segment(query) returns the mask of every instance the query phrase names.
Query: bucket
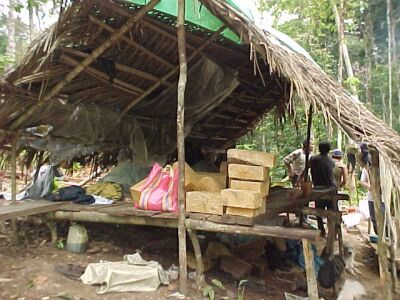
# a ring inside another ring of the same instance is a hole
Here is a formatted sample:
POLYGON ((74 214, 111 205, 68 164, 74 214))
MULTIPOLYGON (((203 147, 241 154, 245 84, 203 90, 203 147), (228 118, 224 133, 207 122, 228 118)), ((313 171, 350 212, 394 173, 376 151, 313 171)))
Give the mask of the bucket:
POLYGON ((88 236, 87 231, 84 227, 80 225, 75 224, 70 226, 68 236, 67 238, 66 249, 72 252, 77 253, 82 253, 86 251, 88 243, 88 236))

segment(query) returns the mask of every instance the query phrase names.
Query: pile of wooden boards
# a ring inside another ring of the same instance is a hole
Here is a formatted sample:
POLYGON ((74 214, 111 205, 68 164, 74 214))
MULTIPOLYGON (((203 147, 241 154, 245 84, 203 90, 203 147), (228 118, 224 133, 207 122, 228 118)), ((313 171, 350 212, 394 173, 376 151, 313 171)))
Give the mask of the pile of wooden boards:
POLYGON ((190 212, 222 215, 224 214, 237 216, 252 217, 265 213, 266 207, 266 197, 269 191, 269 185, 270 181, 269 174, 269 169, 275 166, 276 160, 275 156, 265 152, 230 149, 227 154, 228 162, 227 169, 224 165, 221 169, 220 174, 229 177, 229 188, 224 188, 219 191, 207 191, 201 190, 197 191, 187 192, 186 197, 186 210, 190 212))
POLYGON ((226 207, 226 214, 249 217, 254 217, 265 213, 266 209, 266 198, 269 192, 270 179, 269 174, 269 169, 275 166, 276 162, 276 157, 270 153, 235 149, 230 149, 227 154, 228 162, 228 168, 229 184, 230 188, 222 190, 221 194, 223 203, 226 207))
MULTIPOLYGON (((224 213, 224 205, 221 194, 221 191, 227 187, 227 170, 222 165, 219 173, 205 172, 195 172, 190 170, 196 174, 192 176, 194 189, 186 189, 186 211, 190 213, 199 213, 221 215, 224 213)), ((185 187, 187 178, 185 177, 185 187)), ((191 168, 188 165, 187 168, 191 168)))

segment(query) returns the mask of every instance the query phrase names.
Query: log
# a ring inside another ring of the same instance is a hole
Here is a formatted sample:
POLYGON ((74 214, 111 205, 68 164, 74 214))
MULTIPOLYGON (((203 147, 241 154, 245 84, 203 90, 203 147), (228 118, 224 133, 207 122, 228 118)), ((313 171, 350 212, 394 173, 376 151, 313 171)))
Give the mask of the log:
POLYGON ((318 294, 318 290, 315 271, 314 264, 314 258, 310 242, 306 239, 302 239, 304 257, 305 261, 306 274, 307 278, 307 289, 308 295, 310 300, 317 300, 319 299, 318 294))
POLYGON ((229 164, 228 167, 228 174, 229 178, 245 180, 256 181, 262 181, 264 182, 268 180, 268 176, 269 176, 267 168, 259 166, 252 166, 236 164, 229 164))
POLYGON ((255 225, 251 226, 230 225, 226 224, 222 224, 199 220, 187 219, 186 224, 187 228, 197 230, 201 230, 213 232, 233 233, 247 235, 265 236, 274 237, 279 237, 287 239, 297 239, 295 240, 305 239, 309 240, 313 242, 319 241, 320 237, 320 233, 318 230, 314 230, 295 228, 287 228, 280 226, 255 225))
POLYGON ((223 200, 221 194, 219 193, 199 191, 186 192, 186 210, 189 212, 193 212, 210 214, 223 215, 223 200))
POLYGON ((231 180, 230 183, 230 188, 234 189, 243 190, 247 190, 257 192, 263 197, 268 195, 269 191, 269 181, 261 182, 242 181, 238 180, 231 180))
POLYGON ((59 210, 54 212, 47 213, 46 216, 49 219, 82 222, 104 223, 113 224, 121 224, 140 225, 161 227, 176 228, 178 227, 177 219, 157 218, 153 218, 150 216, 124 215, 118 216, 109 214, 104 212, 88 211, 63 211, 59 210))
POLYGON ((225 189, 221 191, 222 198, 224 202, 224 205, 231 207, 245 208, 256 209, 260 208, 262 204, 262 197, 259 193, 252 191, 241 190, 231 189, 225 189))
POLYGON ((276 156, 272 154, 266 152, 235 149, 230 149, 227 151, 228 163, 234 162, 235 163, 240 163, 253 165, 266 167, 268 168, 272 168, 276 166, 276 156))

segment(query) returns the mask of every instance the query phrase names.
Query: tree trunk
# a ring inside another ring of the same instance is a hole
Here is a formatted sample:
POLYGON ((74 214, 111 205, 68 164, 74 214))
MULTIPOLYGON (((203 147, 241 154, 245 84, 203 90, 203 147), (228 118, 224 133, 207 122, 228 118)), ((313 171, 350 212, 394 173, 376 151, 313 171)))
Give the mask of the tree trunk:
POLYGON ((373 104, 373 89, 372 76, 373 54, 374 41, 373 30, 373 25, 371 13, 369 7, 367 7, 364 12, 364 27, 363 36, 365 53, 366 69, 366 86, 367 84, 366 93, 366 103, 372 106, 373 104))
MULTIPOLYGON (((332 9, 335 16, 335 22, 337 26, 338 33, 339 49, 339 53, 342 54, 345 65, 348 79, 354 78, 354 75, 347 46, 345 42, 344 29, 344 15, 345 9, 344 4, 344 0, 340 0, 340 5, 339 10, 335 2, 335 0, 331 0, 332 9)), ((351 93, 356 100, 358 100, 357 90, 355 84, 349 83, 351 93)), ((341 78, 343 76, 340 74, 341 78)), ((340 63, 340 57, 339 60, 340 63)), ((339 77, 339 72, 338 75, 339 77)))
POLYGON ((179 0, 178 3, 178 19, 177 17, 178 27, 177 33, 178 39, 179 67, 179 76, 177 96, 177 135, 179 170, 179 183, 178 190, 179 212, 178 230, 179 246, 179 290, 181 294, 186 294, 187 288, 187 270, 186 247, 186 228, 185 221, 186 217, 185 206, 185 193, 184 189, 185 181, 185 148, 184 141, 185 137, 184 126, 184 109, 185 91, 187 79, 187 59, 186 52, 185 29, 184 23, 185 19, 185 0, 179 0))
POLYGON ((33 14, 33 10, 32 1, 30 1, 28 0, 28 4, 29 22, 29 36, 30 42, 32 42, 35 30, 34 27, 33 14))
POLYGON ((393 58, 393 44, 394 46, 393 39, 392 20, 391 16, 393 12, 391 0, 387 0, 387 18, 388 40, 388 84, 389 88, 388 93, 389 93, 388 97, 389 115, 389 124, 392 129, 393 127, 393 116, 392 105, 393 93, 392 89, 393 81, 392 75, 393 71, 393 62, 392 64, 393 58))
MULTIPOLYGON (((8 42, 6 50, 6 54, 15 62, 16 52, 15 29, 15 18, 14 14, 15 10, 15 1, 13 0, 9 0, 8 14, 7 21, 7 28, 8 42)), ((6 65, 6 69, 12 67, 13 63, 6 65)))

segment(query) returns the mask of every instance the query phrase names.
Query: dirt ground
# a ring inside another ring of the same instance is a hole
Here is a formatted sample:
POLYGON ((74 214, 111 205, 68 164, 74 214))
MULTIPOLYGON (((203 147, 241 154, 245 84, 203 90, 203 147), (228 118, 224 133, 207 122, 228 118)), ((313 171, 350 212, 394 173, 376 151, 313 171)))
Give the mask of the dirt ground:
MULTIPOLYGON (((140 250, 144 259, 158 261, 167 269, 173 264, 178 265, 177 248, 177 235, 175 230, 154 227, 110 225, 102 224, 85 224, 89 234, 90 242, 88 252, 81 254, 77 254, 51 246, 49 242, 50 236, 47 227, 42 224, 39 218, 33 217, 19 221, 21 244, 15 247, 11 243, 11 231, 9 222, 0 224, 0 299, 44 299, 62 299, 66 300, 91 299, 165 299, 177 290, 177 281, 168 286, 160 286, 157 291, 149 293, 120 293, 100 295, 96 294, 97 287, 84 285, 79 281, 74 281, 66 278, 55 270, 55 266, 60 263, 75 263, 85 266, 90 263, 102 260, 113 261, 120 261, 125 254, 132 254, 140 250)), ((364 299, 383 299, 380 292, 377 262, 373 252, 362 240, 359 235, 344 233, 345 242, 352 244, 356 251, 356 261, 365 264, 360 269, 363 275, 355 277, 346 273, 343 278, 351 278, 362 283, 369 295, 364 299)), ((278 279, 278 274, 270 271, 262 278, 255 276, 250 277, 245 292, 245 299, 253 300, 270 299, 284 299, 284 292, 289 290, 288 283, 278 279)), ((220 279, 227 291, 217 292, 217 300, 221 294, 227 299, 237 299, 237 282, 216 267, 206 274, 208 283, 214 278, 220 279)), ((189 288, 187 299, 203 299, 201 291, 195 291, 193 280, 188 280, 189 288)), ((58 225, 59 237, 65 239, 67 235, 68 223, 62 223, 58 225)), ((332 291, 321 290, 320 295, 326 299, 333 299, 332 291)), ((306 291, 299 290, 294 293, 301 296, 306 296, 306 291)), ((285 278, 290 282, 293 278, 285 278)))

